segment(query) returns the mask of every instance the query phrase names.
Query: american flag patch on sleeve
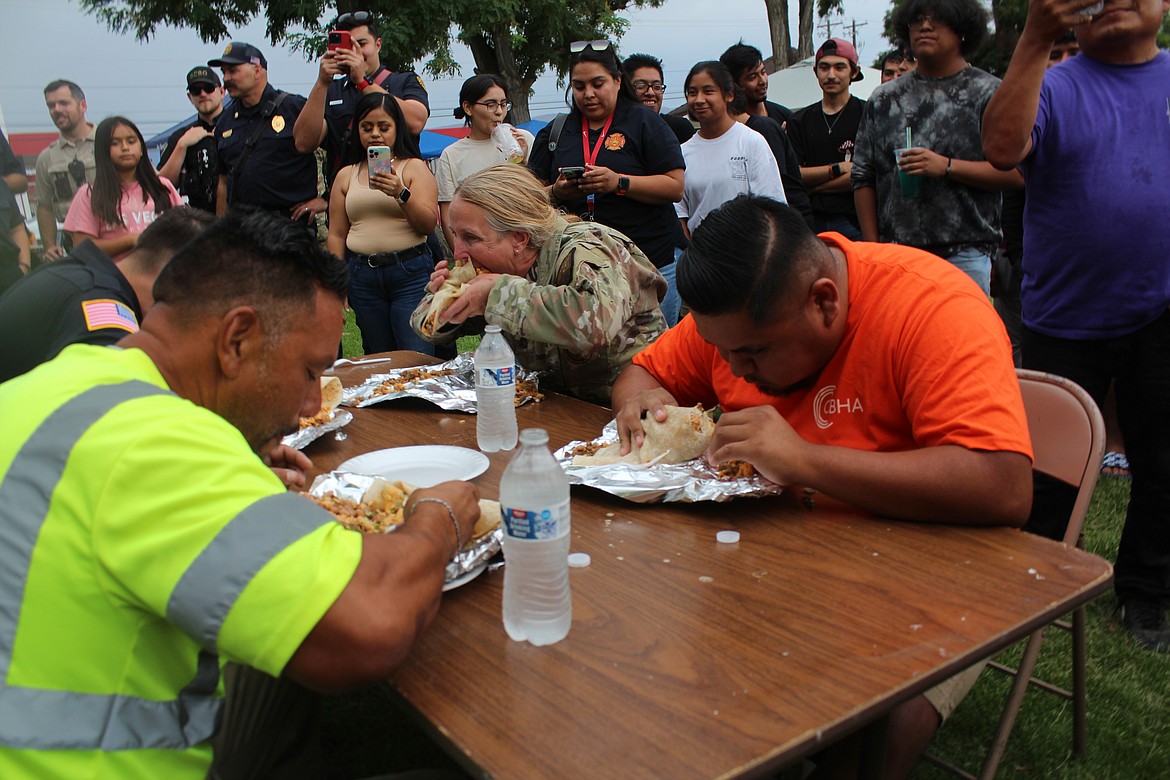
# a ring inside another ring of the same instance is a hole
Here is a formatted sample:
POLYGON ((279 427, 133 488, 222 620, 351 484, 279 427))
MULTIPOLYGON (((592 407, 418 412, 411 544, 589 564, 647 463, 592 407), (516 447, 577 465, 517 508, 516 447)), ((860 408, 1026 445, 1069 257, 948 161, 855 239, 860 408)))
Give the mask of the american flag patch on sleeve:
POLYGON ((121 302, 110 299, 98 299, 82 302, 82 307, 88 331, 94 331, 109 328, 118 328, 133 333, 139 331, 139 325, 135 312, 128 306, 121 302))

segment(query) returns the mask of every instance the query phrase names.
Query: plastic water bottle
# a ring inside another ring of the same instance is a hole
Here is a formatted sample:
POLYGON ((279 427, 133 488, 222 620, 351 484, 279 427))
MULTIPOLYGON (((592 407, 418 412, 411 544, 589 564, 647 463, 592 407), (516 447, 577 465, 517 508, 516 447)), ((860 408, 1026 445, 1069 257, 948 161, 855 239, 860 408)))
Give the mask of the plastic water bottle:
POLYGON ((502 543, 506 563, 503 602, 503 622, 508 636, 515 641, 526 641, 538 646, 556 643, 569 633, 572 615, 571 594, 568 572, 568 556, 570 541, 570 492, 567 477, 548 449, 548 435, 544 429, 525 429, 519 437, 520 447, 505 471, 500 484, 500 500, 505 532, 502 543))
POLYGON ((514 354, 497 325, 488 325, 481 341, 474 354, 477 418, 477 446, 485 452, 514 449, 517 442, 517 427, 515 407, 515 379, 516 371, 514 354))
POLYGON ((492 138, 496 147, 504 156, 509 163, 520 164, 524 162, 524 151, 512 133, 512 125, 502 122, 493 129, 492 138))

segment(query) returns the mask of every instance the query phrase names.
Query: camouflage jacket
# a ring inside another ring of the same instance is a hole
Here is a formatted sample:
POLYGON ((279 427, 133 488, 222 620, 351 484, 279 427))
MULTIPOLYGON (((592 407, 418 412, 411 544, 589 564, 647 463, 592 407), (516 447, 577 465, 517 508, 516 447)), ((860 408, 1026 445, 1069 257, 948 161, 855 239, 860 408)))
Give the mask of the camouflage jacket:
POLYGON ((942 78, 926 78, 913 71, 876 89, 866 103, 855 143, 852 173, 853 188, 875 187, 880 240, 920 247, 958 244, 991 245, 1000 242, 1000 193, 978 189, 944 178, 922 177, 920 198, 903 199, 894 162, 893 150, 904 146, 906 127, 912 128, 912 146, 929 148, 938 154, 960 160, 984 160, 980 135, 983 111, 1000 83, 998 78, 971 66, 951 76, 942 78))
MULTIPOLYGON (((525 278, 505 274, 496 281, 488 297, 484 318, 473 318, 459 327, 441 330, 431 341, 446 344, 456 337, 481 330, 484 322, 499 325, 516 355, 518 364, 527 370, 543 372, 541 388, 561 392, 608 406, 612 384, 632 358, 667 328, 658 304, 666 290, 666 281, 631 240, 619 232, 596 223, 559 221, 556 229, 525 278)), ((432 296, 429 292, 410 317, 417 333, 432 296)))

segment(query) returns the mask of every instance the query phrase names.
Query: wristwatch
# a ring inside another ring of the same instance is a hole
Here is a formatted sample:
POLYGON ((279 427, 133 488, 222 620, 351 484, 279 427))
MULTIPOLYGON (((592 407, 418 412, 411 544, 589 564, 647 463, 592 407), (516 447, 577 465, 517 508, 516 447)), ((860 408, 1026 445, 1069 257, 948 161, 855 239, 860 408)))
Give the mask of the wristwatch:
POLYGON ((614 193, 619 196, 625 196, 628 192, 630 185, 630 178, 627 176, 623 176, 619 175, 617 188, 614 193))
POLYGON ((404 204, 410 199, 411 193, 409 189, 404 186, 402 190, 397 197, 397 199, 400 204, 404 204))
POLYGON ((842 175, 842 171, 840 163, 834 162, 830 167, 831 172, 833 179, 842 175))
POLYGON ((354 86, 356 87, 359 92, 362 92, 372 84, 363 76, 363 77, 360 81, 354 82, 354 86))

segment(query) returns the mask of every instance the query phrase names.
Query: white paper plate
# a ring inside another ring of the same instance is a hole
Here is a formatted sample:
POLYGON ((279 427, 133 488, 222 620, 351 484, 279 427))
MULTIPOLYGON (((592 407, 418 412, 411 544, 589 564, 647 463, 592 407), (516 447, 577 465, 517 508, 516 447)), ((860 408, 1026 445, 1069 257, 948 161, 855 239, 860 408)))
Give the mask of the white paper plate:
POLYGON ((476 450, 460 447, 441 445, 420 445, 380 450, 364 454, 348 460, 338 466, 336 470, 382 477, 392 480, 402 480, 420 487, 430 487, 448 480, 469 480, 485 472, 490 464, 487 456, 476 450))

